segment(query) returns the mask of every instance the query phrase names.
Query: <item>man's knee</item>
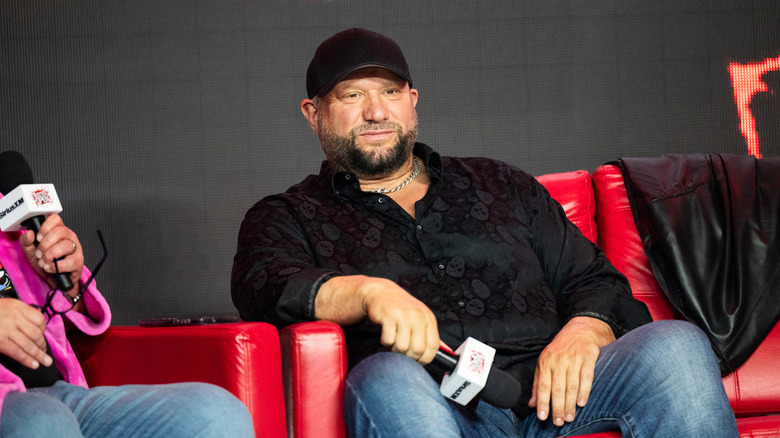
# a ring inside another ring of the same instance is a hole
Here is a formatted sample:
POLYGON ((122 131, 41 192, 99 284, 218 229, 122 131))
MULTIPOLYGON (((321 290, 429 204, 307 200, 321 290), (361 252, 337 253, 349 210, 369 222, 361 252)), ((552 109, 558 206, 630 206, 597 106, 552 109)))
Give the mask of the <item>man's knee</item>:
POLYGON ((636 329, 635 337, 639 340, 639 344, 644 356, 658 363, 668 361, 669 366, 676 364, 683 365, 687 364, 696 365, 711 364, 716 359, 710 345, 708 338, 700 328, 688 322, 677 320, 661 320, 636 329))
POLYGON ((706 335, 696 326, 685 321, 675 320, 662 320, 647 324, 633 330, 622 337, 613 345, 607 348, 616 348, 624 352, 630 352, 631 356, 640 360, 646 360, 652 358, 657 359, 668 356, 672 358, 687 354, 691 350, 698 352, 710 349, 706 335))
POLYGON ((381 352, 370 356, 359 363, 348 374, 345 384, 345 407, 354 406, 360 404, 380 409, 387 403, 395 403, 399 400, 407 400, 410 404, 438 402, 441 397, 438 384, 419 363, 408 357, 397 353, 387 352, 381 352))
POLYGON ((241 401, 226 390, 218 386, 204 383, 184 383, 173 385, 177 390, 178 406, 190 413, 189 418, 198 418, 202 423, 199 429, 218 432, 224 436, 252 436, 252 420, 247 408, 241 401))
POLYGON ((218 386, 205 383, 183 383, 180 397, 190 401, 189 409, 193 409, 198 413, 195 417, 203 419, 204 427, 223 432, 233 431, 231 436, 251 436, 243 434, 252 427, 252 419, 246 406, 237 398, 227 390, 218 386))
POLYGON ((722 388, 717 360, 704 333, 696 326, 687 322, 674 320, 664 320, 645 325, 630 332, 603 349, 599 361, 612 382, 619 375, 635 390, 646 388, 655 394, 660 394, 665 392, 674 393, 691 390, 687 386, 694 383, 717 390, 722 388))
POLYGON ((716 357, 705 334, 696 326, 688 322, 673 320, 666 320, 652 323, 635 330, 626 335, 630 348, 617 354, 629 358, 623 365, 629 367, 625 371, 638 378, 643 383, 639 386, 647 388, 656 396, 669 398, 669 403, 677 403, 673 400, 689 400, 692 395, 702 400, 721 400, 725 396, 716 357))
POLYGON ((352 381, 358 381, 382 379, 412 379, 421 378, 428 375, 424 368, 412 358, 397 353, 385 352, 370 355, 361 361, 351 370, 347 376, 347 380, 352 381))
POLYGON ((0 428, 0 436, 5 437, 53 436, 62 437, 80 437, 81 433, 79 423, 75 416, 66 405, 55 399, 46 395, 32 392, 11 392, 5 398, 2 411, 2 421, 0 428))

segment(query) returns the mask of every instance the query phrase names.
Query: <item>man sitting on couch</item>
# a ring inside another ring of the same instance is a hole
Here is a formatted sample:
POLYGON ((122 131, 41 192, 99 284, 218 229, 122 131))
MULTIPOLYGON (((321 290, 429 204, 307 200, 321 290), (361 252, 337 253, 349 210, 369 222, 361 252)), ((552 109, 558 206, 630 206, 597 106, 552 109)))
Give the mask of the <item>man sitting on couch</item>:
POLYGON ((307 71, 307 95, 300 107, 319 140, 327 158, 320 171, 282 194, 266 197, 249 210, 240 229, 232 277, 232 297, 243 319, 269 322, 281 326, 300 321, 329 320, 343 325, 351 368, 345 384, 345 415, 349 436, 440 436, 543 437, 581 434, 620 428, 626 436, 737 436, 736 423, 720 379, 717 362, 702 331, 685 322, 668 321, 653 323, 644 304, 632 298, 628 282, 566 217, 561 207, 532 176, 506 163, 488 159, 443 157, 417 140, 417 94, 401 49, 389 38, 365 29, 348 29, 321 43, 307 71), (496 348, 495 366, 508 372, 522 384, 522 397, 511 409, 501 409, 483 401, 462 406, 445 398, 427 368, 442 343, 456 347, 470 336, 496 348))

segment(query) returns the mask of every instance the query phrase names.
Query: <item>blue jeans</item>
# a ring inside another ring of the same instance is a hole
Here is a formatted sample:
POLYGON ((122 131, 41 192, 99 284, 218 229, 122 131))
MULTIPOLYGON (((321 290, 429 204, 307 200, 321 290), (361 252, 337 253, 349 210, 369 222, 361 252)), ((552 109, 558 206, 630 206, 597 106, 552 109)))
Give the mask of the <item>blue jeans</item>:
POLYGON ((438 385, 421 366, 408 357, 394 353, 379 353, 364 360, 349 373, 345 386, 345 417, 350 437, 562 437, 620 429, 624 437, 714 437, 721 438, 738 436, 735 418, 722 385, 717 361, 703 332, 691 324, 679 321, 658 321, 634 330, 602 349, 596 365, 593 387, 587 406, 578 409, 574 421, 558 428, 550 420, 542 422, 533 414, 521 420, 511 411, 480 402, 475 409, 463 407, 446 399, 440 394, 438 385))
POLYGON ((220 387, 203 383, 184 383, 164 385, 129 385, 112 387, 104 386, 87 389, 61 381, 50 387, 29 389, 27 393, 11 392, 4 400, 0 425, 0 434, 4 438, 17 437, 93 437, 97 438, 114 437, 254 437, 252 421, 247 408, 234 396, 220 387))

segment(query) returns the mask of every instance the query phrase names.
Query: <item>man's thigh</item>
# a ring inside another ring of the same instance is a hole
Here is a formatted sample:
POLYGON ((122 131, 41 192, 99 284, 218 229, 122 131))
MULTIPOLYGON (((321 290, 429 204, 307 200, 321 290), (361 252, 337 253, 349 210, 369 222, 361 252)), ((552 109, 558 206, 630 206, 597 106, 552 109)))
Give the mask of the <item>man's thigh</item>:
POLYGON ((469 407, 464 407, 445 398, 439 391, 439 385, 420 364, 401 354, 387 352, 373 355, 358 364, 349 374, 345 386, 345 415, 349 436, 355 437, 393 436, 398 437, 486 437, 495 438, 516 436, 516 418, 511 411, 495 408, 482 403, 476 411, 469 407))
POLYGON ((717 361, 703 332, 691 324, 680 321, 659 321, 637 328, 602 349, 594 371, 593 387, 586 406, 578 409, 574 421, 559 428, 553 425, 551 420, 541 422, 534 416, 527 417, 523 424, 524 436, 534 437, 567 436, 621 429, 625 436, 736 436, 735 420, 721 383, 717 361), (721 431, 711 435, 707 435, 706 430, 721 431))

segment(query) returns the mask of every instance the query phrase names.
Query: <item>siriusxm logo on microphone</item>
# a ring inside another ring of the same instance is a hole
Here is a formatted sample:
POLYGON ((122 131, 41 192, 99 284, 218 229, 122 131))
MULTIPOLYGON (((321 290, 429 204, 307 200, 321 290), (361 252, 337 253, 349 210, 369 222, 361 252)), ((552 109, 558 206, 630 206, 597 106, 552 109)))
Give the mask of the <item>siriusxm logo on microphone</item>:
POLYGON ((59 199, 53 185, 51 184, 21 184, 0 198, 0 230, 7 232, 20 230, 26 220, 36 216, 48 216, 62 211, 59 199))
POLYGON ((465 381, 456 391, 449 396, 450 399, 455 400, 460 396, 464 389, 468 388, 471 384, 471 382, 467 381, 465 381))
POLYGON ((11 213, 18 207, 23 204, 24 204, 24 198, 22 197, 16 201, 11 205, 0 212, 0 219, 4 218, 6 215, 11 213))

